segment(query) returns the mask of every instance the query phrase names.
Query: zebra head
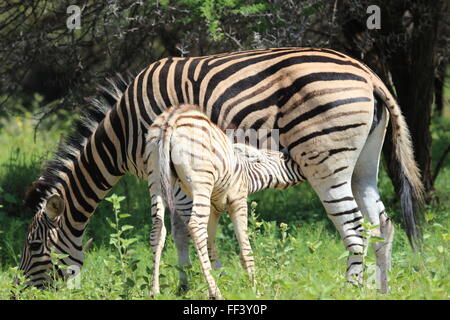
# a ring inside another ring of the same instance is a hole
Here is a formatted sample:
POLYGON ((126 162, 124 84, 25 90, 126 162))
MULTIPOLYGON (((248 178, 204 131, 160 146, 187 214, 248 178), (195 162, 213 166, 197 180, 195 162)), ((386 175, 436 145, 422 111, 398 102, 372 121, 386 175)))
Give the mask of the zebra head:
POLYGON ((260 150, 264 157, 265 161, 263 162, 263 166, 265 169, 264 173, 269 177, 268 184, 267 188, 281 189, 285 189, 289 187, 293 186, 299 183, 304 180, 299 165, 291 158, 287 149, 283 149, 279 151, 267 149, 260 150))
POLYGON ((66 202, 61 195, 57 192, 55 188, 50 188, 42 181, 37 180, 29 191, 25 200, 25 204, 32 207, 35 214, 29 227, 26 237, 19 268, 27 279, 26 286, 35 286, 40 288, 44 287, 57 278, 67 278, 82 267, 84 257, 81 245, 82 234, 77 238, 73 236, 74 232, 79 231, 74 229, 67 217, 67 207, 66 202))
POLYGON ((253 192, 269 188, 280 189, 285 189, 291 186, 295 185, 304 180, 299 167, 295 161, 291 158, 286 150, 281 151, 266 149, 258 149, 248 145, 238 143, 233 145, 233 149, 238 158, 244 162, 247 173, 249 177, 250 189, 253 192))

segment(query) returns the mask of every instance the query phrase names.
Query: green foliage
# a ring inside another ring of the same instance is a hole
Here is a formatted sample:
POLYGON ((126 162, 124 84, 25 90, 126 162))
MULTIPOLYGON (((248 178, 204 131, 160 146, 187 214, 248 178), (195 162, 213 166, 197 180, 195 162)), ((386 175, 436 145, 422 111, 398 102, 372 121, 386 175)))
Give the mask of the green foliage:
POLYGON ((43 159, 42 157, 30 156, 26 155, 21 149, 15 148, 10 153, 6 163, 3 163, 0 168, 0 203, 3 205, 4 211, 16 216, 24 216, 24 214, 29 213, 22 210, 22 202, 26 190, 31 184, 33 180, 39 173, 39 166, 43 159))
MULTIPOLYGON (((227 25, 226 20, 239 20, 239 17, 248 17, 261 15, 268 12, 272 7, 267 1, 241 0, 180 0, 179 3, 187 8, 192 14, 184 21, 186 22, 198 21, 197 22, 205 21, 207 29, 213 40, 217 41, 223 39, 225 30, 227 25)), ((262 17, 258 17, 253 25, 259 25, 259 29, 264 26, 265 21, 262 17)))
POLYGON ((0 153, 0 202, 3 206, 3 211, 10 215, 21 217, 27 216, 30 217, 30 212, 24 210, 22 203, 26 191, 38 176, 45 159, 51 157, 51 151, 55 150, 58 140, 63 132, 69 131, 70 117, 67 111, 61 111, 53 114, 40 123, 33 112, 38 111, 38 106, 42 99, 40 95, 35 95, 31 109, 27 111, 24 107, 22 100, 13 101, 11 98, 10 103, 14 106, 12 110, 17 110, 18 114, 23 113, 23 115, 16 115, 8 117, 0 118, 0 144, 3 152, 0 153), (39 125, 40 130, 35 131, 37 125, 39 125))
POLYGON ((104 263, 106 267, 116 279, 120 279, 122 290, 121 298, 128 299, 132 297, 132 292, 135 286, 138 282, 142 282, 139 287, 140 290, 148 289, 148 285, 150 282, 149 276, 138 277, 135 273, 138 267, 140 260, 133 249, 133 244, 138 241, 137 237, 129 237, 129 232, 135 228, 131 225, 120 223, 131 215, 126 213, 121 213, 121 207, 120 203, 126 198, 112 193, 112 195, 104 199, 113 205, 114 221, 107 217, 106 219, 113 231, 110 235, 110 240, 109 244, 113 245, 116 250, 117 255, 109 255, 107 259, 104 259, 104 263))
POLYGON ((106 219, 110 226, 113 228, 114 232, 110 234, 110 243, 116 248, 119 255, 119 260, 122 267, 125 267, 127 261, 132 253, 131 246, 133 243, 137 241, 137 238, 123 238, 126 232, 133 229, 134 227, 130 225, 120 225, 120 221, 130 216, 130 214, 122 213, 120 211, 120 202, 124 200, 125 197, 114 194, 109 197, 105 198, 105 200, 112 203, 113 207, 113 211, 115 220, 113 221, 106 217, 106 219))
MULTIPOLYGON (((248 227, 255 256, 258 295, 254 292, 240 263, 237 253, 237 244, 233 237, 226 236, 228 225, 224 220, 219 231, 218 248, 224 267, 214 274, 226 298, 231 299, 442 299, 448 299, 449 280, 448 267, 449 224, 448 207, 445 212, 435 212, 436 216, 427 216, 431 224, 426 228, 424 250, 421 255, 416 255, 411 252, 405 235, 398 226, 394 244, 393 257, 393 268, 390 274, 392 291, 386 295, 381 295, 375 290, 369 273, 364 287, 358 288, 348 287, 344 278, 345 270, 345 258, 343 246, 338 236, 327 231, 323 222, 294 225, 261 220, 253 203, 248 227)), ((109 233, 112 240, 110 246, 99 246, 88 252, 81 276, 80 289, 70 289, 58 282, 58 290, 49 290, 41 291, 30 289, 23 291, 12 283, 12 279, 20 273, 5 265, 0 273, 0 298, 8 298, 12 292, 20 299, 146 299, 150 282, 152 254, 147 241, 137 241, 127 246, 127 240, 133 239, 129 230, 120 232, 125 225, 121 220, 129 217, 121 216, 118 204, 124 202, 120 197, 114 196, 116 204, 114 219, 117 213, 117 222, 113 221, 109 233)), ((176 252, 172 239, 169 235, 163 257, 160 299, 207 299, 206 285, 200 270, 196 255, 191 252, 192 266, 186 269, 190 279, 190 290, 183 296, 176 295, 178 271, 176 252)), ((370 271, 373 267, 373 252, 367 256, 366 268, 370 271)))
POLYGON ((52 268, 49 272, 50 279, 52 279, 50 286, 51 289, 56 292, 59 288, 65 286, 66 282, 62 281, 64 280, 59 277, 58 270, 65 271, 69 268, 67 265, 62 262, 61 263, 62 259, 69 257, 69 255, 67 254, 57 253, 54 247, 53 246, 50 250, 50 256, 52 267, 52 268))

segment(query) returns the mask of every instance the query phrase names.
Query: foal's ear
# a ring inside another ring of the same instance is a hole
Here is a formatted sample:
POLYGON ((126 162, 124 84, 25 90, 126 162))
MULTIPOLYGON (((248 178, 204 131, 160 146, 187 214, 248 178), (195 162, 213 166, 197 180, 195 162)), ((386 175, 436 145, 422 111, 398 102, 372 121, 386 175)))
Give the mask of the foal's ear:
POLYGON ((51 219, 54 219, 60 215, 64 212, 65 204, 63 199, 57 194, 52 194, 48 199, 46 204, 46 208, 45 212, 47 216, 51 219))
POLYGON ((232 145, 233 149, 233 150, 236 154, 241 155, 239 156, 245 155, 245 151, 246 151, 245 145, 237 143, 236 143, 232 145))
POLYGON ((264 159, 263 152, 254 147, 239 143, 235 143, 237 144, 233 144, 233 149, 236 155, 240 157, 244 158, 251 162, 259 162, 263 160, 264 159))
POLYGON ((286 148, 281 149, 280 151, 283 155, 284 159, 289 159, 290 157, 289 150, 286 148))

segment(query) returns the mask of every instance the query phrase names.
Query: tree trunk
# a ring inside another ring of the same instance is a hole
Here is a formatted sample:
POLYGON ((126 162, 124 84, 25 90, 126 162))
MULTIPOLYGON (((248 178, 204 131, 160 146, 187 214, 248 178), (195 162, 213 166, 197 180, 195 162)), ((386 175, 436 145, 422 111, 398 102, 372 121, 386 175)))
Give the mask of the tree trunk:
MULTIPOLYGON (((417 163, 422 173, 423 182, 427 193, 432 189, 431 156, 431 134, 429 129, 431 117, 434 83, 435 59, 435 51, 437 40, 437 27, 439 19, 440 9, 444 1, 440 0, 429 3, 425 0, 410 1, 406 0, 393 2, 386 0, 380 0, 373 2, 381 8, 381 30, 367 30, 361 19, 355 19, 345 13, 350 11, 351 3, 344 2, 340 9, 343 13, 342 30, 347 47, 345 51, 356 57, 360 56, 376 72, 389 88, 395 87, 395 91, 398 101, 411 133, 417 163), (373 47, 364 43, 363 32, 374 38, 373 47), (391 75, 391 84, 389 74, 391 75)), ((399 169, 395 160, 395 155, 391 141, 391 131, 389 126, 383 150, 387 170, 397 194, 400 190, 400 183, 398 175, 399 169)), ((370 2, 362 2, 362 7, 370 2)))
MULTIPOLYGON (((433 181, 431 169, 431 146, 432 142, 430 128, 432 108, 434 83, 434 72, 436 67, 435 54, 437 35, 437 29, 443 1, 430 2, 424 0, 416 1, 414 6, 408 8, 412 15, 412 22, 409 41, 403 46, 399 46, 389 55, 388 62, 399 103, 411 133, 417 163, 422 173, 422 180, 427 194, 433 189, 433 181)), ((392 162, 392 147, 388 136, 384 151, 390 175, 397 190, 399 189, 395 166, 392 162)), ((391 18, 398 22, 395 30, 404 27, 401 23, 404 12, 399 12, 391 18)))
POLYGON ((443 116, 444 102, 444 89, 443 91, 445 81, 447 62, 442 59, 439 63, 436 73, 434 81, 435 91, 435 99, 436 111, 439 116, 443 116))

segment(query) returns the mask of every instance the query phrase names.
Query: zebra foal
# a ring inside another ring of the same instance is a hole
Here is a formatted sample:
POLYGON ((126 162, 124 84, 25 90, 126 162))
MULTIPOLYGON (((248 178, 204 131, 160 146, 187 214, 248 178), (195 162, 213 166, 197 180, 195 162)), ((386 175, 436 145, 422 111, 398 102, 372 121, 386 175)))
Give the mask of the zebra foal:
POLYGON ((164 212, 166 203, 172 215, 178 214, 187 226, 200 260, 202 271, 207 282, 210 298, 221 298, 222 296, 210 272, 212 264, 218 258, 214 242, 217 225, 221 212, 228 211, 232 220, 240 247, 240 257, 242 265, 246 270, 253 285, 255 285, 254 260, 247 232, 247 197, 251 193, 268 188, 284 189, 304 180, 296 163, 281 152, 265 149, 261 150, 242 144, 232 144, 227 135, 196 107, 190 104, 169 109, 157 117, 147 133, 144 158, 147 166, 148 184, 152 202, 152 214, 153 225, 150 238, 155 261, 154 265, 152 289, 153 293, 159 293, 159 266, 166 235, 164 224, 164 212), (192 199, 192 210, 175 212, 175 200, 173 188, 177 181, 183 192, 192 199))

